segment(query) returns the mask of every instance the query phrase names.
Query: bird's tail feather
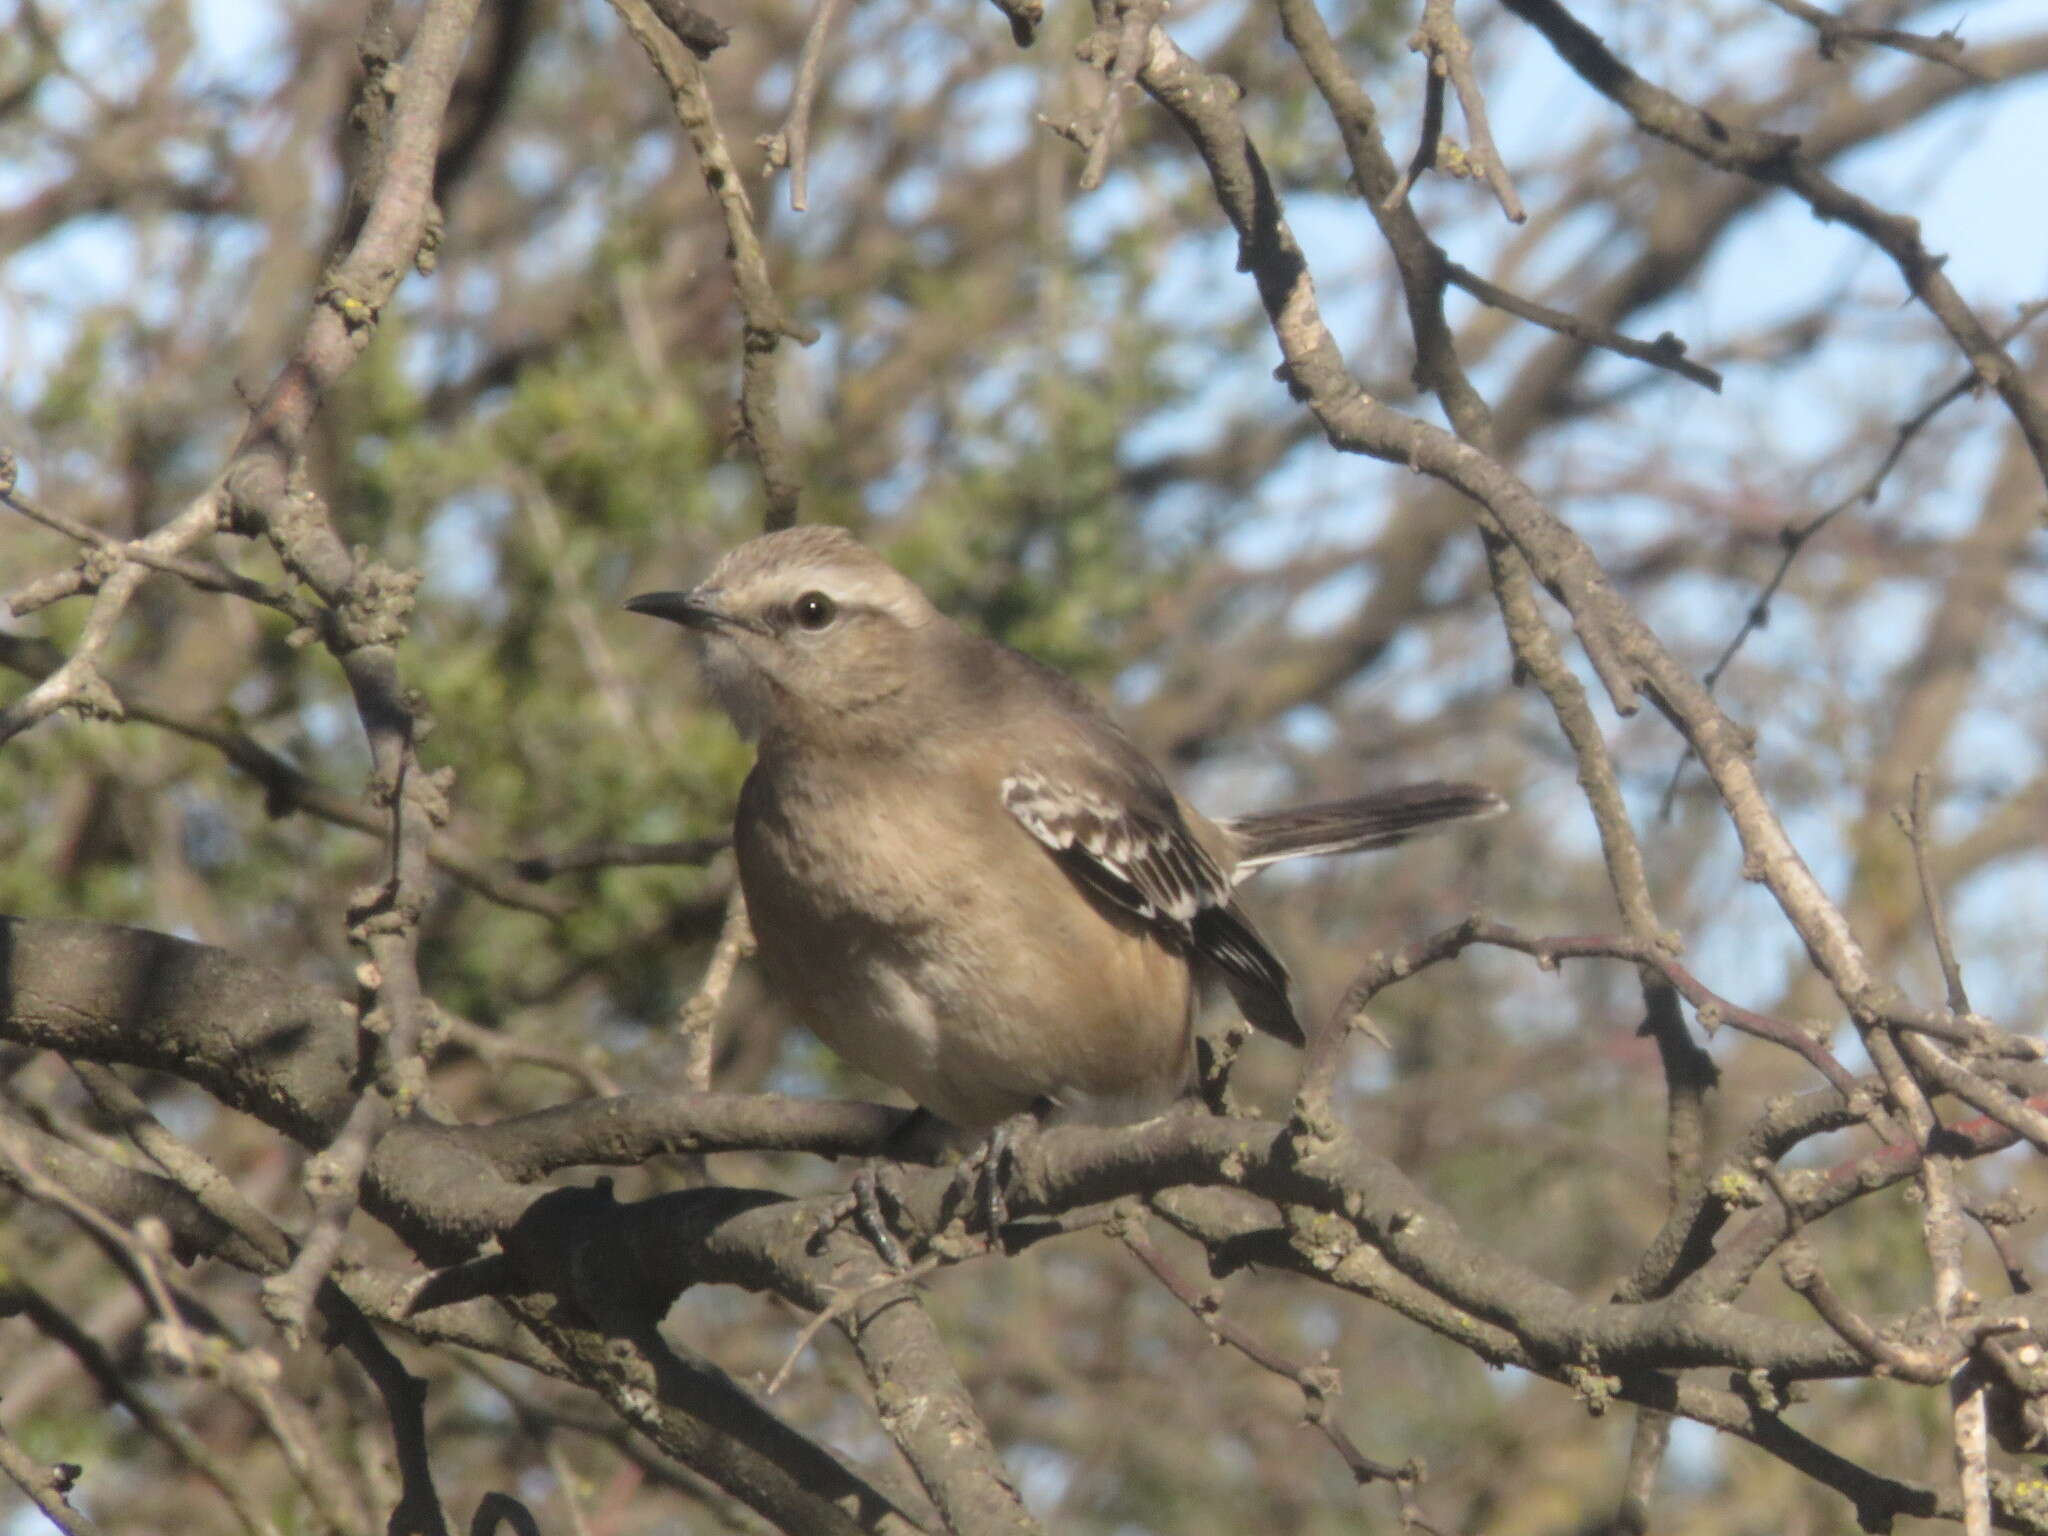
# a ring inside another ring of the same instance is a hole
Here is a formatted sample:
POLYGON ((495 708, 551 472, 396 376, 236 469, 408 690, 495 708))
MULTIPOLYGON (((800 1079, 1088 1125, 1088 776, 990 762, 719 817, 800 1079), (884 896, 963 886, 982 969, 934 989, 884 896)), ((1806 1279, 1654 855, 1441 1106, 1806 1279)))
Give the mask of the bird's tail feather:
POLYGON ((1432 781, 1376 791, 1347 799, 1228 819, 1218 823, 1238 851, 1233 880, 1240 881, 1263 866, 1289 858, 1361 851, 1393 845, 1451 823, 1490 817, 1508 809, 1505 801, 1493 791, 1478 784, 1432 781))

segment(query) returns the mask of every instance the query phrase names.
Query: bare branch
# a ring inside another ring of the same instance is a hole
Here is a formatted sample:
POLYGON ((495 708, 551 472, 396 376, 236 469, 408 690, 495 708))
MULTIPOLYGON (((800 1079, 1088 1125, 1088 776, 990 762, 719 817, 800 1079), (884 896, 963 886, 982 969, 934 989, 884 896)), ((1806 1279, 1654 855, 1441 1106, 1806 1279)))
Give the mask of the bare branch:
POLYGON ((1988 330, 1943 273, 1944 259, 1926 250, 1915 220, 1884 211, 1830 179, 1800 152, 1797 137, 1743 128, 1726 122, 1637 75, 1556 0, 1505 0, 1508 10, 1533 26, 1586 82, 1628 112, 1642 130, 1669 141, 1713 166, 1787 189, 1808 204, 1817 217, 1854 228, 1893 259, 1909 291, 1941 322, 1980 379, 1999 393, 2022 432, 2039 473, 2048 479, 2048 408, 2003 345, 1988 330))
POLYGON ((169 1231, 160 1220, 144 1216, 131 1232, 46 1172, 20 1126, 0 1120, 0 1163, 9 1173, 7 1180, 33 1199, 51 1205, 79 1224, 144 1297, 157 1318, 158 1349, 181 1370, 197 1369, 201 1355, 200 1343, 170 1292, 162 1273, 161 1260, 169 1255, 169 1231))
POLYGON ((83 1469, 73 1463, 60 1463, 53 1466, 41 1466, 7 1435, 0 1430, 0 1469, 64 1536, 100 1536, 100 1526, 70 1505, 69 1496, 77 1484, 83 1469))
POLYGON ((657 19, 646 0, 612 0, 615 11, 648 55, 671 95, 677 118, 688 137, 727 232, 730 263, 742 325, 742 379, 739 402, 742 433, 760 472, 766 497, 766 528, 790 527, 797 519, 801 481, 783 437, 777 395, 776 356, 784 337, 806 345, 818 338, 816 330, 790 320, 772 286, 750 199, 717 120, 700 59, 657 19))
POLYGON ((694 1092, 707 1092, 711 1089, 715 1026, 739 961, 754 953, 755 943, 742 888, 736 881, 727 903, 726 917, 699 990, 685 1003, 679 1013, 677 1026, 686 1043, 687 1057, 685 1087, 694 1092))
POLYGON ((1931 37, 1882 26, 1869 26, 1847 21, 1803 0, 1768 0, 1773 6, 1816 29, 1818 51, 1823 58, 1835 59, 1845 44, 1866 43, 1888 48, 1950 67, 1978 83, 1989 83, 1995 78, 1965 57, 1965 48, 1957 30, 1951 29, 1931 37))
MULTIPOLYGON (((1819 1039, 1800 1025, 1739 1006, 1709 989, 1668 951, 1665 941, 1614 935, 1534 937, 1474 916, 1420 941, 1397 954, 1375 956, 1349 986, 1326 1033, 1340 1039, 1347 1022, 1359 1015, 1380 990, 1422 968, 1449 960, 1474 943, 1502 947, 1530 955, 1542 969, 1552 970, 1564 959, 1598 957, 1629 961, 1658 973, 1698 1010, 1702 1025, 1710 1031, 1723 1024, 1794 1051, 1816 1067, 1848 1102, 1857 1093, 1854 1079, 1819 1039)), ((1977 1038, 1966 1026, 1916 1017, 1915 1022, 1958 1037, 1977 1038)), ((1320 1070, 1320 1054, 1310 1064, 1320 1070)))
POLYGON ((1928 795, 1928 774, 1924 769, 1914 773, 1910 802, 1899 814, 1913 854, 1917 878, 1946 990, 1948 1008, 1959 1017, 1968 1017, 1972 1012, 1937 886, 1930 866, 1929 851, 1932 835, 1928 795))
POLYGON ((958 1260, 938 1253, 929 1253, 899 1272, 891 1272, 871 1279, 859 1288, 844 1292, 810 1317, 792 1342, 782 1363, 761 1389, 766 1396, 775 1396, 787 1382, 795 1367, 821 1331, 873 1296, 896 1285, 913 1285, 938 1269, 958 1260))
POLYGON ((1425 0, 1422 20, 1408 47, 1424 54, 1428 67, 1422 134, 1414 159, 1390 196, 1392 202, 1403 200, 1420 173, 1439 166, 1445 78, 1455 87, 1471 140, 1469 152, 1450 168, 1457 174, 1477 174, 1485 179, 1507 219, 1516 224, 1527 218, 1504 162, 1492 138, 1483 99, 1473 67, 1471 46, 1456 21, 1451 0, 1425 0))
MULTIPOLYGON (((1796 561, 1811 541, 1839 516, 1857 503, 1874 504, 1883 486, 1915 437, 1950 405, 1973 393, 1980 381, 1975 371, 1969 371, 1929 398, 1923 406, 1898 424, 1885 454, 1867 477, 1840 499, 1803 521, 1788 522, 1779 530, 1780 558, 1737 630, 1702 677, 1702 684, 1711 692, 1750 636, 1768 624, 1771 606, 1796 561)), ((2000 334, 2001 344, 2014 340, 2040 314, 2048 310, 2048 301, 2036 301, 2023 306, 2016 320, 2000 334)), ((1674 767, 1660 806, 1660 818, 1671 815, 1680 778, 1692 755, 1689 749, 1674 767)))
MULTIPOLYGON (((103 551, 91 558, 109 560, 113 564, 93 581, 94 598, 80 638, 68 659, 30 690, 0 711, 0 744, 60 710, 74 710, 94 718, 121 719, 121 704, 103 678, 98 661, 128 605, 152 569, 145 559, 124 552, 103 551)), ((147 556, 170 558, 181 554, 220 527, 221 497, 217 483, 157 531, 135 542, 147 556)))
POLYGON ((56 509, 45 507, 24 496, 15 485, 16 466, 13 453, 0 449, 0 503, 21 515, 92 548, 100 558, 88 558, 70 571, 42 579, 6 600, 11 611, 17 618, 72 595, 97 591, 113 567, 130 560, 160 572, 176 575, 197 589, 238 596, 285 614, 304 626, 316 620, 315 610, 290 593, 246 578, 215 564, 161 551, 148 539, 118 540, 56 509))
MULTIPOLYGON (((402 1499, 392 1517, 391 1526, 422 1536, 446 1536, 445 1517, 434 1488, 424 1416, 425 1384, 405 1369, 353 1301, 330 1279, 321 1284, 316 1300, 337 1341, 347 1347, 377 1387, 387 1405, 403 1481, 402 1499)), ((204 1210, 247 1241, 274 1274, 290 1264, 293 1246, 284 1233, 205 1158, 169 1132, 136 1093, 107 1067, 79 1060, 72 1067, 101 1107, 151 1160, 204 1210)), ((248 1363, 242 1388, 266 1415, 282 1414, 267 1395, 273 1372, 265 1357, 248 1363)), ((333 1504, 338 1495, 314 1483, 327 1476, 313 1450, 297 1453, 315 1497, 333 1504)), ((285 1419, 286 1433, 295 1432, 295 1420, 285 1419)))
POLYGON ((0 1312, 22 1312, 38 1330, 70 1352, 106 1399, 128 1411, 147 1433, 163 1442, 219 1491, 248 1536, 275 1536, 275 1526, 255 1507, 235 1469, 227 1465, 174 1414, 163 1413, 145 1393, 135 1390, 128 1374, 109 1352, 62 1307, 17 1271, 0 1283, 0 1312))
MULTIPOLYGON (((1382 200, 1382 207, 1388 209, 1403 202, 1420 176, 1436 166, 1441 140, 1445 98, 1445 67, 1440 57, 1432 55, 1427 62, 1423 111, 1416 150, 1399 178, 1382 200)), ((1422 34, 1418 33, 1411 41, 1411 48, 1420 47, 1422 34)))
MULTIPOLYGON (((387 810, 387 878, 351 901, 351 937, 370 957, 362 972, 366 1037, 379 1042, 389 1081, 360 1094, 331 1145, 305 1165, 305 1185, 316 1218, 289 1268, 264 1282, 265 1307, 295 1340, 338 1253, 369 1155, 395 1111, 407 1110, 425 1078, 419 1050, 429 1019, 416 964, 420 920, 431 885, 428 851, 436 828, 447 822, 451 772, 427 772, 415 749, 424 702, 400 680, 396 651, 419 577, 358 556, 341 540, 328 508, 303 480, 300 450, 323 391, 359 357, 383 308, 430 238, 436 156, 450 96, 476 13, 477 0, 429 0, 402 58, 390 72, 372 71, 363 88, 372 108, 357 119, 365 127, 378 124, 365 176, 353 194, 363 213, 351 247, 331 271, 298 348, 254 414, 225 481, 239 529, 262 531, 290 572, 317 593, 334 616, 321 637, 349 684, 371 752, 371 793, 387 810), (388 121, 378 103, 390 94, 388 121)), ((365 25, 374 31, 387 20, 374 11, 365 25)))
POLYGON ((785 167, 789 170, 789 194, 791 210, 801 213, 807 209, 810 122, 820 76, 824 44, 844 0, 819 0, 800 52, 790 103, 781 128, 759 140, 769 172, 785 167))
POLYGON ((1646 343, 1517 295, 1452 261, 1443 268, 1448 281, 1489 305, 1582 342, 1669 371, 1719 394, 1724 380, 1717 370, 1687 359, 1685 343, 1669 331, 1661 334, 1655 341, 1646 343))
POLYGON ((1786 1284, 1803 1296, 1830 1327, 1878 1366, 1879 1373, 1924 1385, 1939 1385, 1947 1382, 1964 1361, 1962 1351, 1938 1354, 1885 1339, 1839 1297, 1826 1280, 1810 1244, 1795 1238, 1783 1254, 1782 1267, 1786 1284))
MULTIPOLYGON (((197 718, 129 694, 119 680, 106 680, 124 720, 157 727, 216 751, 227 763, 263 787, 266 813, 278 817, 301 811, 321 821, 377 837, 387 835, 389 819, 359 801, 312 780, 298 766, 239 729, 212 720, 197 718)), ((429 842, 429 859, 464 886, 501 905, 557 919, 567 915, 573 904, 531 883, 549 877, 559 867, 544 858, 518 861, 509 872, 502 863, 476 855, 440 829, 429 842), (527 875, 530 865, 547 873, 527 875)), ((619 858, 594 857, 587 866, 576 861, 583 850, 566 856, 559 868, 601 867, 609 863, 700 863, 728 845, 726 838, 679 844, 603 846, 626 851, 619 858), (697 858, 689 850, 709 845, 709 851, 697 858), (674 857, 656 857, 665 849, 674 857), (643 859, 634 850, 648 850, 643 859)), ((52 648, 0 632, 0 665, 36 680, 48 678, 63 662, 52 648)))
POLYGON ((1107 78, 1102 104, 1090 122, 1074 129, 1076 138, 1088 152, 1079 183, 1081 191, 1096 191, 1102 184, 1126 100, 1132 90, 1146 50, 1148 34, 1162 11, 1162 0, 1105 0, 1097 6, 1098 32, 1083 49, 1083 55, 1106 68, 1107 78))
POLYGON ((1402 1528, 1430 1532, 1434 1530, 1422 1517, 1413 1496, 1424 1475, 1414 1459, 1397 1467, 1366 1455, 1335 1420, 1331 1403, 1343 1390, 1339 1373, 1325 1361, 1310 1365, 1291 1360, 1267 1346, 1223 1313, 1219 1296, 1197 1290, 1176 1271, 1146 1233, 1140 1215, 1127 1211, 1114 1232, 1128 1251, 1201 1323, 1215 1342, 1233 1348, 1259 1367, 1293 1384, 1302 1394, 1304 1418, 1337 1452, 1359 1485, 1383 1480, 1399 1494, 1402 1528))

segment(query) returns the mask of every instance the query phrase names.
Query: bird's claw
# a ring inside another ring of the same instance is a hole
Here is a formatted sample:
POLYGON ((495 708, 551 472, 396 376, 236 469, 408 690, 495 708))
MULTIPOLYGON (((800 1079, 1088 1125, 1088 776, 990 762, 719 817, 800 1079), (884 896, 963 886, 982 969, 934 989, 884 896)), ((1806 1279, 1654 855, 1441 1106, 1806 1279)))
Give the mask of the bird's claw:
POLYGON ((873 1246, 886 1265, 899 1272, 909 1269, 909 1258, 891 1226, 885 1202, 900 1212, 904 1204, 896 1185, 896 1164, 870 1160, 857 1171, 846 1195, 821 1214, 810 1243, 816 1248, 850 1218, 856 1230, 873 1246))
POLYGON ((994 1127, 982 1145, 963 1159, 955 1176, 952 1204, 959 1208, 972 1196, 990 1249, 1002 1247, 1002 1235, 1010 1220, 1007 1196, 1007 1183, 1019 1143, 1040 1130, 1040 1111, 1035 1109, 1016 1115, 994 1127))

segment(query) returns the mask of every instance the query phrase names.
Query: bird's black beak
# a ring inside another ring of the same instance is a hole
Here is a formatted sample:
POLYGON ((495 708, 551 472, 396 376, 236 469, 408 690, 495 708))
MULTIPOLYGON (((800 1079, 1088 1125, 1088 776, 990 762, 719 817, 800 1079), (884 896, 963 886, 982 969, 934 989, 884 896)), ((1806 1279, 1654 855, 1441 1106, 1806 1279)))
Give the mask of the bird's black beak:
POLYGON ((719 605, 718 599, 721 595, 716 589, 699 588, 689 591, 672 591, 648 593, 631 598, 623 606, 629 611, 664 619, 690 629, 710 631, 725 627, 746 627, 739 618, 719 605))

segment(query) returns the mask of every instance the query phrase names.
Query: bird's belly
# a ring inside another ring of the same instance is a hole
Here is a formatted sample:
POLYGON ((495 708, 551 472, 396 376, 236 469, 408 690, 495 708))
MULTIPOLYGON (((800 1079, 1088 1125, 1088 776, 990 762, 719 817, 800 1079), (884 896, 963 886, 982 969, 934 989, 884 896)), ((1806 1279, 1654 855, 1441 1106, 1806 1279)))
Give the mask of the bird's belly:
MULTIPOLYGON (((830 883, 805 879, 804 859, 772 845, 741 846, 741 876, 755 919, 761 976, 772 997, 844 1059, 957 1126, 989 1126, 1049 1098, 1097 1120, 1135 1120, 1164 1107, 1183 1087, 1188 1076, 1191 985, 1185 962, 1148 936, 1118 928, 1071 886, 1054 885, 1059 900, 1016 910, 977 859, 964 860, 936 902, 928 883, 946 864, 925 859, 912 889, 901 870, 868 856, 857 868, 841 860, 830 883), (1065 931, 1026 931, 1026 911, 1036 911, 1042 925, 1049 909, 1065 931)), ((1025 869, 1066 880, 1048 861, 1025 869)))

